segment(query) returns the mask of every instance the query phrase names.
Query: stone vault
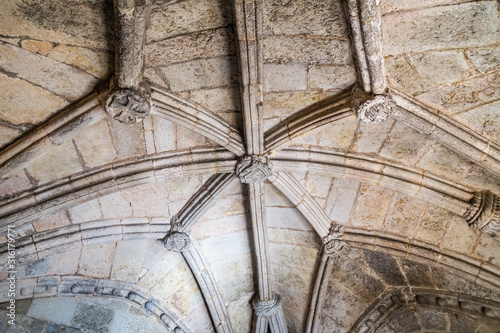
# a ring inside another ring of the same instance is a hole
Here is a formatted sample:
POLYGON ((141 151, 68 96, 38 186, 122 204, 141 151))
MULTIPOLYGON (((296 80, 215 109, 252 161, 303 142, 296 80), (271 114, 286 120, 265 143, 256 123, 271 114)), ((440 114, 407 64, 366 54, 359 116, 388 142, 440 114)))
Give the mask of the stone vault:
POLYGON ((500 14, 498 1, 432 0, 4 0, 0 5, 0 332, 379 332, 499 332, 500 322, 500 14), (11 298, 16 300, 16 326, 9 325, 11 298), (9 294, 11 270, 16 272, 15 296, 9 294))

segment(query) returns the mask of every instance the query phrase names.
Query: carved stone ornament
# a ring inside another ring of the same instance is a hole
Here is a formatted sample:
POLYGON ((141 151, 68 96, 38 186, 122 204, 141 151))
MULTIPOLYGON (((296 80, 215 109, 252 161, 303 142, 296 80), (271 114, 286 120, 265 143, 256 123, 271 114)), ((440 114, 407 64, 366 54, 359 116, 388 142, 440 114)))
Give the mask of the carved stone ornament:
POLYGON ((139 122, 149 114, 152 104, 151 100, 138 92, 133 90, 126 89, 122 89, 114 92, 110 95, 106 102, 106 111, 110 114, 112 118, 122 123, 129 124, 139 122))
POLYGON ((364 92, 357 86, 355 86, 352 91, 352 108, 359 119, 365 123, 372 124, 380 123, 390 117, 395 111, 395 102, 389 97, 385 95, 371 95, 364 92))
POLYGON ((475 193, 471 201, 470 206, 464 215, 464 217, 471 228, 480 230, 493 236, 500 235, 500 198, 496 195, 489 191, 475 193))
POLYGON ((180 232, 171 232, 167 237, 165 241, 164 242, 165 247, 170 251, 179 252, 185 252, 191 245, 191 241, 190 237, 186 233, 180 232))
POLYGON ((333 223, 333 224, 330 230, 330 234, 323 238, 324 246, 324 250, 327 255, 331 256, 335 255, 339 255, 345 253, 347 254, 349 251, 349 247, 346 243, 342 238, 344 231, 344 226, 339 224, 333 223))
POLYGON ((271 165, 267 158, 262 156, 253 155, 251 156, 246 156, 241 159, 236 166, 236 174, 240 179, 241 183, 254 183, 266 180, 274 175, 271 169, 271 165))
POLYGON ((266 301, 258 300, 256 297, 252 302, 252 306, 257 316, 268 317, 275 316, 278 312, 281 306, 281 299, 280 295, 273 293, 272 298, 266 301))

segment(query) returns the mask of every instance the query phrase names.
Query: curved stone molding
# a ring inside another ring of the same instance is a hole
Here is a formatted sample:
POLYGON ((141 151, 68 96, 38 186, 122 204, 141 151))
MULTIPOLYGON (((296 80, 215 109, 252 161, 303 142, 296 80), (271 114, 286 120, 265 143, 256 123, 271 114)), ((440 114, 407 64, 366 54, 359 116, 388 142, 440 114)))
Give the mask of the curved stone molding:
POLYGON ((320 237, 323 238, 328 236, 332 222, 323 210, 310 195, 290 173, 284 172, 279 172, 276 177, 272 181, 273 185, 286 197, 291 201, 307 220, 320 237))
POLYGON ((165 248, 170 251, 178 252, 179 253, 187 251, 191 246, 192 244, 191 240, 189 235, 183 232, 175 232, 175 231, 168 234, 164 242, 165 248))
POLYGON ((151 97, 154 105, 151 114, 168 120, 202 135, 232 152, 238 156, 243 156, 246 152, 243 144, 243 140, 238 130, 234 128, 215 115, 201 107, 179 97, 162 90, 156 87, 151 87, 152 91, 151 97))
MULTIPOLYGON (((78 276, 53 276, 49 277, 39 277, 36 283, 31 283, 30 279, 18 281, 19 290, 18 299, 65 296, 89 296, 118 298, 124 301, 133 303, 158 320, 167 330, 167 332, 174 332, 187 333, 192 331, 174 312, 161 306, 160 301, 144 292, 135 286, 131 286, 121 282, 104 279, 98 279, 86 278, 78 276)), ((9 301, 7 299, 0 301, 9 301)))
POLYGON ((263 85, 264 79, 263 70, 264 66, 263 53, 263 4, 259 1, 239 1, 233 0, 233 4, 237 41, 238 45, 237 50, 239 73, 242 111, 245 136, 245 142, 247 150, 247 154, 262 154, 264 147, 264 136, 262 126, 263 85))
POLYGON ((108 98, 106 102, 106 110, 112 118, 122 123, 131 124, 138 122, 145 118, 149 113, 152 107, 150 98, 136 91, 128 89, 121 89, 112 93, 108 98))
POLYGON ((246 156, 239 160, 236 166, 236 174, 239 178, 242 183, 250 184, 251 183, 261 182, 271 177, 273 177, 273 173, 271 169, 272 165, 266 157, 262 156, 254 155, 246 156))
POLYGON ((394 89, 390 89, 391 96, 397 105, 394 118, 413 128, 470 160, 497 174, 500 174, 500 146, 491 140, 487 139, 471 130, 463 125, 447 117, 441 113, 394 89))
POLYGON ((345 11, 355 55, 356 63, 361 80, 365 91, 375 94, 383 94, 387 88, 385 69, 382 48, 381 25, 381 11, 379 5, 379 1, 373 0, 365 0, 361 1, 353 0, 344 0, 345 11))
POLYGON ((368 124, 377 124, 389 118, 395 111, 395 102, 389 97, 385 95, 370 95, 366 93, 358 86, 354 86, 352 90, 352 108, 361 121, 368 124))
POLYGON ((218 174, 214 175, 191 197, 186 205, 185 204, 178 214, 172 218, 172 224, 177 225, 177 229, 174 231, 179 231, 188 232, 195 223, 215 201, 223 190, 231 184, 236 177, 235 173, 227 173, 223 174, 218 174), (174 223, 175 220, 179 223, 174 223))
POLYGON ((408 307, 437 308, 450 312, 459 312, 477 318, 482 318, 495 321, 500 322, 500 303, 454 292, 437 290, 433 289, 400 287, 402 288, 391 288, 375 301, 368 309, 356 322, 350 332, 357 333, 371 333, 376 331, 393 314, 400 309, 408 307), (411 298, 403 296, 404 295, 411 295, 411 298))
POLYGON ((323 250, 315 270, 314 284, 311 291, 310 298, 310 304, 308 309, 307 320, 305 328, 305 333, 319 332, 322 311, 327 288, 330 276, 332 272, 333 266, 332 258, 326 254, 323 250))
POLYGON ((305 135, 321 128, 321 127, 353 115, 351 108, 351 92, 348 91, 341 94, 312 105, 284 120, 277 125, 266 132, 264 136, 265 146, 265 152, 269 152, 285 145, 296 137, 305 135))
POLYGON ((28 192, 20 193, 4 201, 0 208, 0 231, 4 231, 7 224, 14 224, 18 227, 23 224, 34 221, 62 209, 83 203, 89 200, 127 188, 167 178, 174 178, 197 174, 218 172, 225 173, 233 172, 236 162, 233 154, 221 149, 205 148, 199 148, 152 155, 145 158, 117 162, 64 178, 53 183, 37 187, 28 192))
POLYGON ((107 91, 100 93, 95 93, 70 106, 64 111, 15 141, 0 152, 0 180, 4 180, 8 176, 23 168, 46 153, 55 145, 59 145, 79 132, 89 127, 106 118, 106 114, 103 109, 101 101, 107 97, 107 91))
POLYGON ((278 152, 273 158, 274 172, 307 172, 327 175, 338 178, 346 178, 380 186, 418 198, 448 210, 458 215, 463 216, 469 207, 469 202, 473 196, 473 190, 452 182, 430 174, 419 169, 399 165, 388 161, 365 156, 361 154, 347 153, 325 148, 316 147, 308 150, 300 149, 285 149, 278 152))
POLYGON ((471 228, 478 229, 487 233, 494 237, 498 235, 500 236, 500 198, 496 195, 489 191, 475 193, 471 201, 470 207, 464 215, 464 217, 471 228))

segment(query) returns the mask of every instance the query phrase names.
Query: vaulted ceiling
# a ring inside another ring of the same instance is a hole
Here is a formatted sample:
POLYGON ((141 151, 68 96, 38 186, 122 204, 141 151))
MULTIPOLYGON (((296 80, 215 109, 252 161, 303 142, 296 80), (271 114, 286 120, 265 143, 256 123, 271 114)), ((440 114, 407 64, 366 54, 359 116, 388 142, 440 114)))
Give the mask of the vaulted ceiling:
POLYGON ((0 332, 24 332, 497 332, 500 324, 500 47, 500 11, 498 1, 426 0, 134 0, 3 0, 0 6, 0 332), (16 298, 16 326, 9 325, 9 303, 16 298), (10 276, 16 275, 16 296, 9 295, 10 276))

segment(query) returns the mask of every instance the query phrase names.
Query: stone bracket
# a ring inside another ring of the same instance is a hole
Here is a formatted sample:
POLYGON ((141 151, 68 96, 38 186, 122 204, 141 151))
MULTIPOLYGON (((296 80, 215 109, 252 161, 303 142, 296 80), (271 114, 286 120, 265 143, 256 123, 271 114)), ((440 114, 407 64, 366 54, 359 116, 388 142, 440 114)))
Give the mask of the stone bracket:
POLYGON ((267 157, 263 156, 255 155, 249 155, 251 156, 246 156, 239 160, 236 166, 236 174, 240 179, 241 182, 247 184, 261 182, 267 179, 273 179, 274 175, 271 169, 272 165, 269 161, 267 157))

